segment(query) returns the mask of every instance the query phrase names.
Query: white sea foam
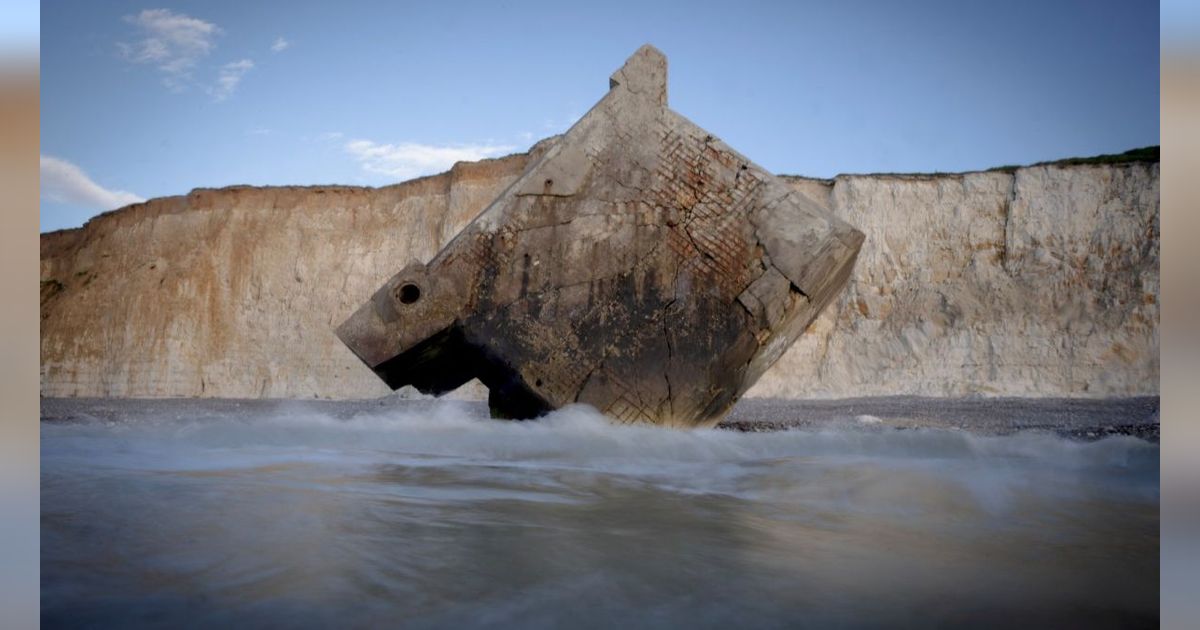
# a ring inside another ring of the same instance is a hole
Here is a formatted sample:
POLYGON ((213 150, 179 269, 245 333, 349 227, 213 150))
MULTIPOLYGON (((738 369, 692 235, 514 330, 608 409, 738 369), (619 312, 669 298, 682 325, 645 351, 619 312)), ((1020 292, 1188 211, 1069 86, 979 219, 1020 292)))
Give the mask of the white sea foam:
POLYGON ((1037 432, 996 438, 949 430, 877 431, 836 430, 748 433, 720 430, 683 431, 647 426, 615 426, 588 406, 569 406, 534 422, 495 421, 479 415, 477 406, 440 400, 423 411, 371 410, 343 420, 303 406, 281 406, 268 412, 212 414, 158 420, 153 422, 81 423, 44 427, 43 434, 57 446, 46 456, 69 458, 74 451, 90 464, 154 470, 205 470, 251 468, 293 462, 364 467, 404 463, 411 466, 468 465, 521 468, 588 469, 616 474, 668 478, 699 491, 712 489, 731 474, 722 465, 748 470, 785 460, 820 459, 829 465, 861 464, 906 469, 970 469, 993 478, 999 470, 1016 479, 1028 472, 1144 473, 1157 468, 1158 446, 1125 436, 1084 443, 1037 432))
POLYGON ((263 623, 373 625, 401 618, 424 626, 563 626, 583 616, 601 626, 647 625, 636 611, 657 610, 664 625, 782 625, 801 617, 822 625, 887 622, 962 621, 978 610, 1031 611, 1059 621, 1093 619, 1112 607, 1153 616, 1157 567, 1158 446, 1126 436, 1082 443, 1038 432, 991 438, 952 430, 895 430, 852 422, 829 430, 762 433, 614 426, 587 406, 570 407, 530 422, 492 421, 475 405, 439 401, 405 410, 385 406, 340 418, 301 404, 219 411, 199 403, 189 412, 157 417, 42 424, 43 601, 50 618, 98 624, 173 618, 203 625, 223 624, 222 610, 263 623))

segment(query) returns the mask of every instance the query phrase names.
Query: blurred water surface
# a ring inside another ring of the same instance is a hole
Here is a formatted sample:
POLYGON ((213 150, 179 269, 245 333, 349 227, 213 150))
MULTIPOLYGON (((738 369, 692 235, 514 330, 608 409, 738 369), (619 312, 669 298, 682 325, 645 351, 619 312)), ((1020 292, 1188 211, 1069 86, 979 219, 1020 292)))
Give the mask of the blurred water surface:
POLYGON ((848 426, 825 430, 748 433, 611 426, 588 408, 567 408, 537 422, 498 422, 483 418, 477 406, 442 401, 423 410, 369 409, 342 419, 296 405, 238 413, 224 409, 146 420, 87 418, 41 424, 42 620, 45 625, 208 626, 224 623, 255 626, 592 627, 1070 626, 1109 627, 1158 624, 1159 445, 1124 436, 1083 443, 1037 432, 990 438, 952 430, 898 430, 848 426))

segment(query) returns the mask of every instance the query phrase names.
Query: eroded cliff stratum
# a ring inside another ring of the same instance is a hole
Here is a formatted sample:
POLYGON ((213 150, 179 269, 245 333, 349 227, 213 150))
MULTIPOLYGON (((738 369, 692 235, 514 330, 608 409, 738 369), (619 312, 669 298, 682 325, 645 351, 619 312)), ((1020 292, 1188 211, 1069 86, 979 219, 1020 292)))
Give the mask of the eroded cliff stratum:
MULTIPOLYGON (((827 397, 898 395, 1114 396, 1158 393, 1159 167, 1156 161, 1110 164, 1052 164, 997 171, 942 175, 848 175, 829 180, 788 178, 789 184, 867 233, 849 287, 749 392, 748 396, 827 397)), ((82 228, 41 234, 41 388, 43 396, 359 398, 390 391, 345 348, 332 331, 367 295, 410 259, 428 260, 516 178, 545 142, 525 154, 456 165, 449 172, 381 188, 331 186, 198 189, 184 196, 155 199, 101 215, 82 228)))

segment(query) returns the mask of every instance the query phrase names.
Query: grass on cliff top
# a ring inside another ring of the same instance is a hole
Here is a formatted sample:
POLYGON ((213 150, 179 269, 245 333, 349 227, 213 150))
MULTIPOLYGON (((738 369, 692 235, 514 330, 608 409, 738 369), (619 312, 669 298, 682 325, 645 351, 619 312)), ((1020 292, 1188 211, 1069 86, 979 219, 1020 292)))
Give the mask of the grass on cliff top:
MULTIPOLYGON (((1137 162, 1160 162, 1160 147, 1156 145, 1134 149, 1117 154, 1106 154, 1087 157, 1075 157, 1035 163, 1029 166, 1045 166, 1049 165, 1064 166, 1110 164, 1119 164, 1137 162)), ((1006 165, 987 169, 989 171, 998 171, 1011 172, 1022 167, 1018 165, 1006 165)))
MULTIPOLYGON (((1118 164, 1144 162, 1156 163, 1160 161, 1160 147, 1158 145, 1134 149, 1117 154, 1108 154, 1085 157, 1075 157, 1039 162, 1028 165, 1006 165, 989 168, 982 172, 1004 172, 1011 173, 1020 168, 1043 166, 1065 166, 1111 164, 1118 164)), ((899 173, 890 172, 864 174, 868 176, 884 177, 925 178, 952 176, 962 176, 963 172, 921 172, 899 173)), ((798 177, 806 179, 820 179, 793 175, 781 175, 785 177, 798 177)), ((831 183, 833 179, 822 180, 831 183)))

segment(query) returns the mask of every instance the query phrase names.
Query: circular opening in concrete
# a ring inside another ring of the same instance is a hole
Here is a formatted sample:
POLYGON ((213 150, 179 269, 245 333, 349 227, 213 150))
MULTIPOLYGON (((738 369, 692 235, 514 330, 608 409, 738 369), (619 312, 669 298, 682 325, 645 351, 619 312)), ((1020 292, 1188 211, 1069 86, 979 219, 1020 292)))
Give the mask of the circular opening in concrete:
POLYGON ((397 295, 400 302, 404 304, 412 304, 418 301, 421 295, 421 289, 415 284, 407 283, 400 286, 397 292, 397 295))

